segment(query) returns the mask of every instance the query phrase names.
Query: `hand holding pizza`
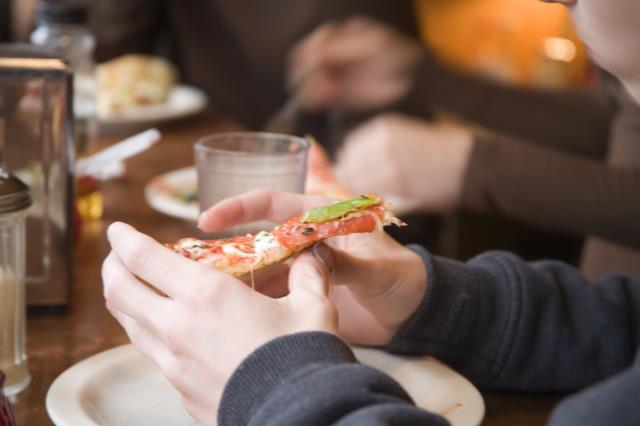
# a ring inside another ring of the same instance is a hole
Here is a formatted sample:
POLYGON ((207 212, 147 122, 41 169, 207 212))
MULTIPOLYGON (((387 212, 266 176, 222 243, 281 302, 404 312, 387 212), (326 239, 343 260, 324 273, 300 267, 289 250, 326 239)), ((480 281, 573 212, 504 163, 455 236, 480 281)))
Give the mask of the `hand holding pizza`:
POLYGON ((115 223, 109 227, 108 236, 113 250, 104 262, 102 272, 107 307, 124 328, 137 349, 156 363, 181 395, 188 411, 203 424, 215 424, 215 417, 223 389, 230 376, 242 360, 261 345, 279 336, 302 331, 316 331, 337 332, 337 312, 327 297, 331 264, 322 263, 308 252, 299 256, 290 270, 288 283, 289 293, 285 298, 273 299, 254 291, 232 276, 190 260, 164 247, 149 237, 122 223, 115 223))
POLYGON ((375 192, 384 196, 394 196, 406 199, 423 211, 440 212, 457 207, 462 196, 463 183, 474 142, 472 133, 466 129, 433 125, 420 120, 398 115, 389 114, 376 117, 358 127, 347 135, 344 145, 338 156, 337 173, 355 194, 364 190, 375 192))
MULTIPOLYGON (((324 245, 315 246, 312 251, 328 265, 332 265, 332 277, 337 286, 333 287, 330 296, 339 312, 339 330, 341 335, 352 343, 376 346, 385 346, 402 325, 415 311, 423 298, 426 288, 426 270, 420 257, 385 234, 368 233, 334 237, 326 241, 324 245)), ((278 223, 294 215, 300 214, 314 207, 327 204, 327 198, 262 190, 258 190, 224 200, 202 214, 199 221, 199 227, 205 231, 214 231, 257 220, 268 220, 278 223)), ((286 281, 278 283, 282 288, 286 287, 286 281)))

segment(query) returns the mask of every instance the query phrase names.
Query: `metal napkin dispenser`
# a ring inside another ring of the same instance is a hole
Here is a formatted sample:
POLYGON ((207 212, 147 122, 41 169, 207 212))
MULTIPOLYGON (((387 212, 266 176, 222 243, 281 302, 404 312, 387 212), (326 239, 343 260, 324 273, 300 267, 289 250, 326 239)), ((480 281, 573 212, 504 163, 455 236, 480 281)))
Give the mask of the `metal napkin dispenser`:
POLYGON ((72 98, 72 74, 67 64, 48 50, 27 45, 16 45, 0 44, 0 161, 4 161, 4 167, 17 175, 30 187, 33 201, 27 220, 27 255, 26 259, 27 303, 31 305, 67 305, 71 294, 73 268, 74 212, 74 187, 72 169, 74 154, 73 145, 72 98))

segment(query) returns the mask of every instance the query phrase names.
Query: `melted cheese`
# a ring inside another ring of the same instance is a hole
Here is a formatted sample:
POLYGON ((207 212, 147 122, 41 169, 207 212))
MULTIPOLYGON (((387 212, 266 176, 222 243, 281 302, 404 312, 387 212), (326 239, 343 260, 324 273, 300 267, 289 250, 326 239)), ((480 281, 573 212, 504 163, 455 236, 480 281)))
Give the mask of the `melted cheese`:
POLYGON ((269 232, 261 231, 256 235, 253 243, 255 252, 258 256, 262 256, 263 254, 272 250, 282 248, 282 246, 275 235, 269 232))
POLYGON ((189 254, 191 258, 196 259, 200 258, 201 256, 209 254, 209 252, 204 246, 202 241, 192 238, 185 238, 177 242, 174 247, 178 249, 186 250, 189 254))
POLYGON ((238 256, 241 257, 253 257, 256 255, 252 253, 248 253, 238 249, 236 245, 236 243, 228 243, 230 244, 225 244, 221 246, 222 250, 225 254, 238 256))

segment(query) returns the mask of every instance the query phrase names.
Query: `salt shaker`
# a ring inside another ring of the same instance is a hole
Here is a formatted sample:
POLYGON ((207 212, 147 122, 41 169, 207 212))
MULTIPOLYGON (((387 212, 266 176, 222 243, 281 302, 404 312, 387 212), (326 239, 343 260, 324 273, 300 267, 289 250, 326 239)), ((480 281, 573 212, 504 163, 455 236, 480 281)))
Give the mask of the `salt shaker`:
POLYGON ((26 249, 25 222, 27 211, 31 203, 30 188, 13 175, 6 173, 0 167, 0 370, 7 374, 3 392, 9 397, 23 390, 30 383, 30 375, 27 368, 26 343, 25 255, 26 249))

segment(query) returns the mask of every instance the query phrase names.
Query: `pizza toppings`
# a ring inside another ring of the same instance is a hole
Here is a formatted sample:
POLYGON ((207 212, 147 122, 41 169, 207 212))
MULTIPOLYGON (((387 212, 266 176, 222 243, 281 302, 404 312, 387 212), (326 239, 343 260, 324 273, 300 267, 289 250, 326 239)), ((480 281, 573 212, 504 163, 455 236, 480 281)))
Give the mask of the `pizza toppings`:
POLYGON ((282 248, 282 246, 275 235, 269 232, 261 231, 255 236, 254 245, 255 253, 259 255, 274 250, 282 248))
POLYGON ((352 212, 365 209, 369 207, 381 204, 382 202, 381 198, 374 194, 369 194, 353 198, 335 202, 335 203, 325 206, 310 209, 303 215, 302 220, 303 223, 320 223, 335 219, 341 218, 352 212))
POLYGON ((216 268, 238 277, 250 276, 255 271, 283 261, 316 243, 328 238, 343 235, 381 231, 383 226, 393 224, 400 226, 405 225, 388 210, 389 206, 377 195, 370 194, 312 209, 301 215, 292 217, 269 232, 263 231, 255 235, 247 235, 218 240, 200 240, 192 238, 185 238, 172 245, 166 245, 178 253, 190 259, 216 268))

